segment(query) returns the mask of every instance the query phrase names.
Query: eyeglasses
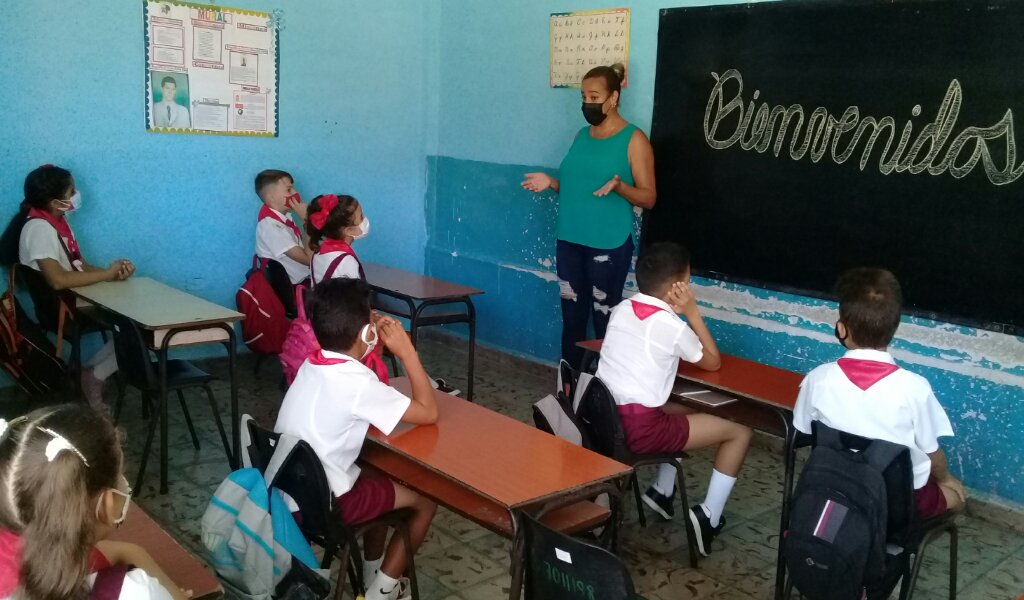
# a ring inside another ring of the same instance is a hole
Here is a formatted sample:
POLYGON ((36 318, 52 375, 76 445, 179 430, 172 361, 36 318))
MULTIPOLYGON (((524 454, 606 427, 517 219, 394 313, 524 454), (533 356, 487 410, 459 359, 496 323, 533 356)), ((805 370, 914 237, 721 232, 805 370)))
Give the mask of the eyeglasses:
POLYGON ((127 491, 122 491, 115 488, 111 488, 111 492, 124 498, 124 502, 122 508, 120 516, 113 521, 114 525, 121 525, 126 519, 130 504, 133 491, 126 478, 122 474, 121 478, 127 491))

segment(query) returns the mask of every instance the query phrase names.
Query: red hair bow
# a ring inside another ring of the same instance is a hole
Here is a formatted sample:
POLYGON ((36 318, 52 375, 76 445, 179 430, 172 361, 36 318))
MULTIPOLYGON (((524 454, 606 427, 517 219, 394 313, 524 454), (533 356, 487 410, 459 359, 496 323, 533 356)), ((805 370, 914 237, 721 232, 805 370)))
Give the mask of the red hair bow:
POLYGON ((319 206, 319 210, 309 217, 312 224, 317 230, 322 230, 331 212, 339 204, 339 199, 335 194, 321 196, 317 201, 319 206))

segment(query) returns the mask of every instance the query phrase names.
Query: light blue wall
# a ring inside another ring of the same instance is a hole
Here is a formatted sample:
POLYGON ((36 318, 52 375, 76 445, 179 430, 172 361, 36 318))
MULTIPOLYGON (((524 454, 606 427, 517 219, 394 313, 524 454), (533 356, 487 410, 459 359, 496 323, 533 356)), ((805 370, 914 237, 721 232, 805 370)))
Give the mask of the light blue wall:
MULTIPOLYGON (((518 186, 525 171, 557 168, 575 133, 583 124, 578 90, 548 88, 548 14, 597 7, 590 3, 568 1, 555 4, 535 0, 501 3, 443 0, 436 80, 440 81, 440 114, 435 135, 437 151, 428 157, 426 268, 430 274, 483 288, 487 293, 478 301, 479 337, 486 343, 546 361, 557 359, 560 322, 554 265, 556 196, 528 194, 518 186)), ((1024 427, 1024 339, 922 320, 906 319, 892 350, 901 364, 929 378, 958 433, 947 445, 952 470, 978 493, 1019 505, 1024 504, 1024 460, 1020 442, 1024 427)), ((840 356, 841 349, 830 333, 836 314, 832 303, 701 279, 698 294, 712 330, 724 351, 801 372, 840 356)), ((630 86, 623 94, 623 115, 649 133, 652 112, 659 10, 652 3, 625 1, 614 5, 632 8, 630 86)))

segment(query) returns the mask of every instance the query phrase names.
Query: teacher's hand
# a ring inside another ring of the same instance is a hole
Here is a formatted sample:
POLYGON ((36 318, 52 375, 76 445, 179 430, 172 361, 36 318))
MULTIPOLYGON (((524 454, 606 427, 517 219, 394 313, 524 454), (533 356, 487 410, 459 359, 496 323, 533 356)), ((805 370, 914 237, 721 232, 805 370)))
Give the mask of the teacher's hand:
POLYGON ((525 179, 520 185, 525 189, 532 192, 542 192, 552 187, 552 178, 545 173, 539 172, 535 172, 525 174, 525 179))
POLYGON ((615 175, 610 181, 596 191, 595 191, 593 195, 599 197, 603 197, 617 190, 621 180, 619 176, 615 175))

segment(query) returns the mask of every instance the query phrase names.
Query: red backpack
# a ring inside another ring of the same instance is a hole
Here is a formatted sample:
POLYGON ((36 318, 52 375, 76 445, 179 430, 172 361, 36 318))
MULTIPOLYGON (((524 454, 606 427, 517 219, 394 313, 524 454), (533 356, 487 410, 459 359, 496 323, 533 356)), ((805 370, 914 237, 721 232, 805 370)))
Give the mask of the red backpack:
POLYGON ((247 273, 245 282, 236 294, 236 304, 239 311, 246 316, 241 325, 244 342, 252 352, 262 354, 279 354, 288 330, 289 325, 284 306, 272 287, 266 274, 267 261, 254 256, 253 268, 247 273))

